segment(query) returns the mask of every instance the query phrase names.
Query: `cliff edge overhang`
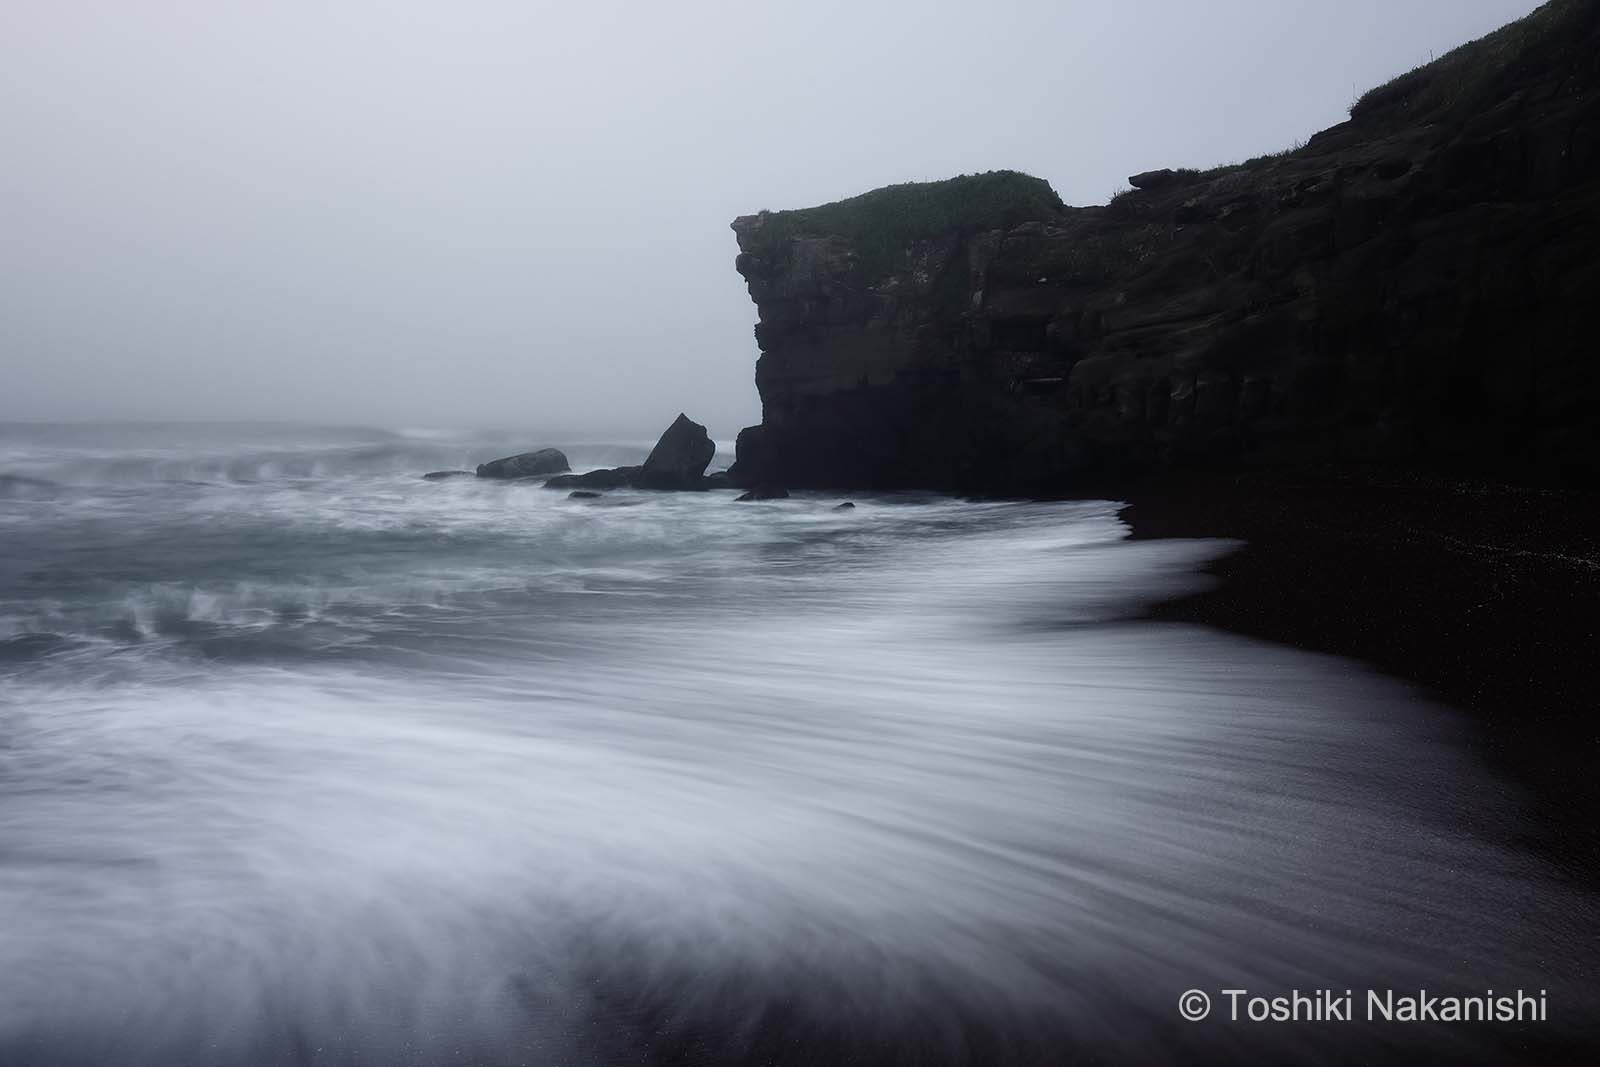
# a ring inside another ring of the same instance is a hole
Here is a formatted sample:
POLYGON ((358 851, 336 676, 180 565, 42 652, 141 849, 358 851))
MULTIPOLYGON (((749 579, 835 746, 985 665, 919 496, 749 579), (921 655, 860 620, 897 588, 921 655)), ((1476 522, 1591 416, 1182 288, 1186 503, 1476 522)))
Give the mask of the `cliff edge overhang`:
POLYGON ((1591 410, 1600 274, 1600 2, 1553 0, 1529 16, 1362 96, 1348 119, 1292 151, 1223 168, 1145 172, 1107 206, 1066 208, 1045 182, 1010 170, 887 188, 821 207, 737 218, 738 268, 756 305, 762 423, 741 433, 736 471, 745 482, 1036 492, 1176 465, 1333 459, 1457 463, 1543 476, 1592 479, 1600 446, 1591 410))

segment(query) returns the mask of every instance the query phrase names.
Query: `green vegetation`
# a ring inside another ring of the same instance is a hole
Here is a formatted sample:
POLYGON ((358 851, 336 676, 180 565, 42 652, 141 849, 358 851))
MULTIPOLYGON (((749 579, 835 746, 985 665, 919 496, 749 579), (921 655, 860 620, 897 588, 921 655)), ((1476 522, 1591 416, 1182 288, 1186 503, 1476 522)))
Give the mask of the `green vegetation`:
MULTIPOLYGON (((1419 123, 1459 121, 1496 103, 1511 82, 1534 70, 1555 71, 1565 62, 1584 59, 1600 19, 1600 4, 1592 0, 1550 0, 1526 16, 1364 93, 1349 108, 1351 119, 1381 134, 1419 123)), ((1210 180, 1235 172, 1251 169, 1294 154, 1304 148, 1303 142, 1285 150, 1203 170, 1176 168, 1177 175, 1192 181, 1210 180)), ((1114 204, 1137 190, 1121 190, 1110 199, 1114 204)))
POLYGON ((1507 81, 1528 70, 1554 70, 1566 51, 1583 48, 1600 16, 1600 5, 1591 0, 1550 0, 1528 15, 1365 93, 1350 106, 1351 118, 1383 127, 1425 121, 1457 120, 1493 103, 1507 81))
MULTIPOLYGON (((1212 180, 1233 173, 1248 170, 1295 154, 1305 147, 1306 142, 1301 141, 1290 147, 1276 152, 1268 153, 1245 160, 1223 164, 1202 170, 1195 168, 1173 168, 1174 179, 1172 184, 1162 188, 1169 188, 1212 180)), ((1126 198, 1141 191, 1136 188, 1128 187, 1114 191, 1107 201, 1108 205, 1126 205, 1126 198)))
POLYGON ((1201 180, 1208 180, 1234 172, 1252 169, 1258 166, 1291 156, 1305 147, 1306 141, 1301 141, 1288 148, 1252 157, 1243 161, 1219 165, 1202 171, 1194 172, 1196 177, 1201 180))
POLYGON ((758 236, 769 253, 796 236, 837 234, 851 239, 868 273, 878 273, 890 266, 910 243, 920 238, 956 233, 965 234, 1013 226, 1025 221, 1055 218, 1063 211, 1062 202, 1046 181, 1016 171, 1000 170, 925 183, 907 183, 881 188, 855 197, 807 209, 761 213, 764 221, 758 236))

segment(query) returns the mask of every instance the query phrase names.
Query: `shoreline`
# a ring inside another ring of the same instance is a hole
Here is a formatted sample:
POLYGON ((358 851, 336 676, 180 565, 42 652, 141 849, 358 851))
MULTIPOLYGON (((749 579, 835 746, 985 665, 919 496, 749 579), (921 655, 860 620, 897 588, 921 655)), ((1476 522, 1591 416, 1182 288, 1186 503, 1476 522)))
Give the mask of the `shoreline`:
POLYGON ((1600 884, 1600 776, 1595 773, 1600 747, 1593 669, 1600 650, 1600 507, 1593 494, 1563 489, 1533 489, 1405 471, 1348 468, 1178 474, 1115 493, 1132 539, 1199 537, 1237 539, 1242 547, 1206 566, 1212 587, 1148 606, 1139 618, 1198 624, 1302 649, 1352 659, 1413 685, 1481 725, 1480 755, 1495 769, 1531 791, 1539 819, 1538 840, 1528 842, 1591 885, 1600 884))

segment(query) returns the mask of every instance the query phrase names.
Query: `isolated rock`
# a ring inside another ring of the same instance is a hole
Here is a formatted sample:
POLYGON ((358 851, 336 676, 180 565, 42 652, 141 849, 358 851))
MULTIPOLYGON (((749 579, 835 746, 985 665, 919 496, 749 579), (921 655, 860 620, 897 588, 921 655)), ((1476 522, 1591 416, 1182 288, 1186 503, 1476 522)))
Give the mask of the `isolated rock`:
POLYGON ((856 505, 850 501, 845 501, 835 506, 832 510, 836 511, 849 510, 855 509, 856 505))
POLYGON ((434 481, 445 480, 460 477, 470 477, 474 476, 474 472, 465 470, 440 470, 426 473, 421 477, 425 480, 434 481))
POLYGON ((703 425, 694 422, 681 412, 661 436, 643 466, 637 480, 638 487, 656 489, 682 489, 703 488, 704 471, 715 454, 715 446, 703 425))
POLYGON ((476 475, 481 478, 504 479, 518 479, 553 474, 570 470, 567 458, 560 450, 553 448, 543 448, 538 450, 498 459, 479 465, 476 470, 476 475))
MULTIPOLYGON (((1129 176, 1127 180, 1130 186, 1143 190, 1151 190, 1178 184, 1185 175, 1171 169, 1164 168, 1144 172, 1129 176)), ((1187 173, 1193 175, 1192 171, 1187 173)))
POLYGON ((736 498, 736 502, 745 502, 788 498, 790 494, 786 489, 780 486, 762 485, 754 488, 742 494, 736 498))
POLYGON ((574 490, 568 494, 568 499, 594 499, 599 498, 603 495, 601 492, 590 490, 574 490))
POLYGON ((679 490, 704 490, 710 481, 704 477, 704 471, 715 452, 715 446, 702 425, 693 422, 681 413, 660 438, 644 464, 562 475, 548 479, 544 484, 546 488, 614 489, 627 487, 646 489, 679 490))
POLYGON ((578 474, 565 474, 550 478, 544 484, 544 488, 568 488, 611 489, 626 488, 634 485, 642 468, 637 466, 626 466, 617 468, 601 469, 578 474))

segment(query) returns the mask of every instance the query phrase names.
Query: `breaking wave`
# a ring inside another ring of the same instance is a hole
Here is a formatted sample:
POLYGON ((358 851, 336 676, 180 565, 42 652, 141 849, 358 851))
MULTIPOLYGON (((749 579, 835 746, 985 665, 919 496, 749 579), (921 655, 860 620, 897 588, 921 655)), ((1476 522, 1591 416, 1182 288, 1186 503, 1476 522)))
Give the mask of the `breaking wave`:
MULTIPOLYGON (((1526 1030, 1359 1029, 1337 1043, 1316 1028, 1191 1026, 1176 1015, 1185 988, 1547 988, 1558 1036, 1592 1018, 1593 903, 1523 846, 1530 824, 1518 793, 1479 765, 1467 726, 1401 687, 1346 664, 1185 627, 1127 622, 1142 602, 1194 587, 1217 542, 1126 542, 1115 503, 971 503, 924 495, 858 496, 852 512, 815 493, 749 508, 722 494, 613 493, 591 502, 526 486, 416 478, 452 448, 468 463, 477 444, 412 440, 279 442, 250 456, 250 478, 190 478, 216 466, 214 443, 131 441, 185 477, 92 482, 0 510, 0 1005, 0 1061, 24 1063, 1041 1063, 1284 1056, 1339 1062, 1363 1053, 1497 1058, 1526 1030)), ((57 474, 117 461, 111 445, 8 440, 10 458, 56 448, 57 474)), ((636 461, 646 444, 624 443, 595 463, 636 461)))

